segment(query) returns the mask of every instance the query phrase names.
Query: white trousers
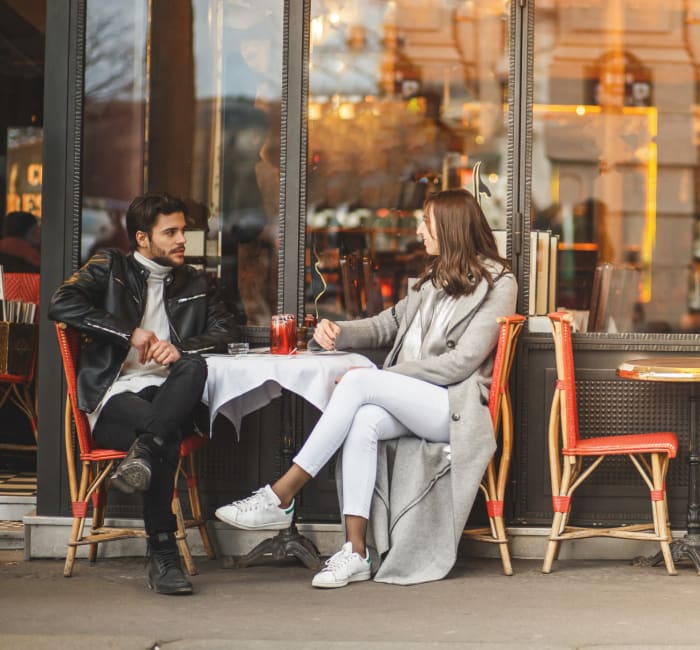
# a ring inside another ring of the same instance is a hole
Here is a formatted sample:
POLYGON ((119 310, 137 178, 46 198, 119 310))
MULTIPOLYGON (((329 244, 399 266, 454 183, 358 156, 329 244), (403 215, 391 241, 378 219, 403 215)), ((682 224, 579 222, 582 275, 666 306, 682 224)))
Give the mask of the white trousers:
POLYGON ((447 389, 409 376, 383 370, 362 368, 348 371, 335 388, 327 407, 305 443, 292 462, 314 477, 342 445, 342 459, 344 515, 354 515, 368 518, 376 476, 377 442, 409 435, 414 435, 432 442, 449 442, 449 406, 447 389))

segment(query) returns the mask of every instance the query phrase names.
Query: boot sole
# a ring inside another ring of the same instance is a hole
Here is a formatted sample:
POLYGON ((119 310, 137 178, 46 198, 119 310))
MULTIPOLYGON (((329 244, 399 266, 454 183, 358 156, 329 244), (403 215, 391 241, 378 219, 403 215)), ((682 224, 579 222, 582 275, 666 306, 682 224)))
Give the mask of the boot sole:
POLYGON ((173 589, 165 589, 157 588, 149 579, 148 584, 149 588, 156 593, 167 595, 193 595, 193 587, 184 587, 173 589))
POLYGON ((112 485, 125 492, 130 493, 136 491, 146 491, 150 485, 151 475, 151 469, 146 464, 142 463, 137 460, 130 463, 125 467, 119 466, 111 478, 112 485))
POLYGON ((113 488, 117 489, 123 493, 129 494, 133 494, 135 491, 133 487, 123 482, 119 476, 113 475, 107 481, 106 485, 107 489, 113 488))

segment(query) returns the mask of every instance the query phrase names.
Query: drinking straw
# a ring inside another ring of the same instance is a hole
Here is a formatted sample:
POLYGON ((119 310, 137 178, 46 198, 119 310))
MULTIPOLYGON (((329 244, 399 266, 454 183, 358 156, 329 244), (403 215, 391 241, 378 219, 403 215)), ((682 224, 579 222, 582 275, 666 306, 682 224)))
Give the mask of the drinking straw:
POLYGON ((319 314, 318 303, 320 299, 327 289, 327 284, 325 279, 320 269, 321 260, 319 256, 317 250, 316 243, 314 240, 313 250, 313 254, 316 260, 316 262, 312 265, 322 283, 323 287, 321 291, 315 296, 314 301, 314 305, 316 320, 319 321, 319 314))

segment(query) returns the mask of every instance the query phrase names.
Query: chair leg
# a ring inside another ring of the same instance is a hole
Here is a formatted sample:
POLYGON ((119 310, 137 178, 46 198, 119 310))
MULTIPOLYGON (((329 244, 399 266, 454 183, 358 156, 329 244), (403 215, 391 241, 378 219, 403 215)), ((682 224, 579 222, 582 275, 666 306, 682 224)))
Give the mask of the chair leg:
POLYGON ((559 540, 551 539, 556 535, 558 535, 561 528, 564 513, 559 512, 555 512, 553 518, 551 533, 546 552, 542 570, 543 573, 548 574, 551 572, 553 562, 558 554, 558 549, 560 544, 559 540))
MULTIPOLYGON (((104 485, 100 485, 95 492, 95 498, 93 504, 93 520, 92 531, 94 532, 102 528, 104 524, 106 505, 106 492, 104 485)), ((98 543, 90 543, 88 553, 88 559, 90 563, 95 563, 97 559, 98 543)), ((92 482, 94 474, 91 469, 90 476, 90 482, 92 482)), ((98 475, 101 469, 98 465, 97 471, 98 475)))
POLYGON ((187 542, 187 532, 180 502, 178 488, 178 480, 181 473, 182 459, 180 457, 175 474, 175 483, 173 491, 173 498, 171 504, 172 511, 176 518, 177 524, 176 538, 180 554, 186 570, 189 575, 196 575, 197 571, 187 542))
MULTIPOLYGON (((97 495, 98 505, 93 507, 93 523, 92 530, 95 532, 104 526, 105 512, 105 501, 106 495, 103 490, 97 495)), ((89 545, 88 558, 90 563, 95 563, 97 559, 98 543, 92 543, 89 545)))
POLYGON ((0 390, 0 409, 4 405, 8 398, 11 394, 13 385, 12 384, 2 385, 4 386, 0 390))
MULTIPOLYGON (((671 551, 670 546, 671 537, 670 528, 664 525, 664 532, 668 538, 664 541, 660 541, 660 545, 668 575, 677 575, 677 573, 671 551)), ((662 501, 658 501, 655 511, 656 517, 659 521, 659 523, 667 519, 666 504, 662 501)))
POLYGON ((38 442, 38 433, 35 401, 32 395, 29 385, 22 385, 21 387, 17 384, 12 384, 12 390, 11 401, 22 411, 29 421, 31 426, 33 435, 35 442, 38 442))
MULTIPOLYGON (((570 498, 568 507, 566 512, 562 513, 562 517, 560 525, 560 531, 565 530, 568 525, 569 519, 571 512, 571 505, 572 501, 570 498)), ((561 542, 557 546, 556 551, 554 557, 554 561, 557 561, 559 558, 559 554, 561 550, 561 542)))
POLYGON ((77 499, 72 505, 74 514, 64 568, 64 577, 71 577, 77 550, 77 543, 82 535, 85 517, 87 513, 87 508, 86 497, 90 475, 89 468, 89 463, 83 463, 81 478, 77 499))
POLYGON ((180 500, 178 496, 174 496, 172 503, 172 510, 176 517, 177 525, 176 539, 181 557, 185 566, 187 573, 191 576, 197 574, 197 570, 190 551, 187 541, 187 533, 182 512, 180 500))
POLYGON ((194 452, 188 458, 189 475, 187 485, 189 500, 194 519, 199 522, 198 527, 203 545, 209 559, 215 559, 216 555, 208 531, 202 512, 199 492, 198 487, 198 478, 194 452))
POLYGON ((661 459, 659 454, 655 453, 651 455, 652 467, 652 479, 655 491, 659 491, 663 493, 663 498, 658 500, 652 500, 651 504, 655 531, 658 537, 666 538, 664 541, 660 541, 660 545, 668 575, 677 575, 670 547, 671 537, 665 493, 665 478, 668 465, 668 459, 661 459))
POLYGON ((513 571, 509 548, 508 538, 506 534, 504 522, 502 517, 498 516, 492 518, 492 522, 495 527, 497 535, 497 539, 502 540, 506 540, 498 544, 502 562, 504 575, 510 576, 513 575, 513 571))
POLYGON ((73 520, 72 526, 64 567, 64 577, 71 577, 77 550, 76 544, 83 519, 79 517, 74 517, 73 520))
POLYGON ((569 503, 566 511, 558 511, 554 512, 550 537, 546 552, 542 570, 543 573, 547 574, 551 572, 553 562, 558 557, 560 544, 560 540, 556 539, 562 532, 567 521, 571 506, 571 495, 568 495, 569 489, 573 476, 575 468, 572 464, 569 458, 564 457, 564 465, 559 488, 555 493, 561 497, 569 496, 569 503))

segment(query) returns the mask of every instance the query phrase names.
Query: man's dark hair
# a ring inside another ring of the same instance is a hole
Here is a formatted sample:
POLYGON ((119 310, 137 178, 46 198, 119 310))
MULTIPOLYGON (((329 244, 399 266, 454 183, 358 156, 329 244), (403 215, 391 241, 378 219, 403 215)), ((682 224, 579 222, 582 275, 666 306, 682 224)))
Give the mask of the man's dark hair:
POLYGON ((8 213, 5 217, 3 227, 4 236, 22 238, 26 237, 30 230, 37 225, 38 221, 34 215, 25 211, 15 211, 8 213))
POLYGON ((136 235, 138 231, 146 232, 150 236, 159 215, 168 215, 181 211, 187 218, 188 212, 186 204, 180 199, 165 193, 148 193, 134 199, 128 209, 126 216, 126 228, 132 252, 137 248, 136 235))

